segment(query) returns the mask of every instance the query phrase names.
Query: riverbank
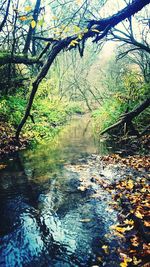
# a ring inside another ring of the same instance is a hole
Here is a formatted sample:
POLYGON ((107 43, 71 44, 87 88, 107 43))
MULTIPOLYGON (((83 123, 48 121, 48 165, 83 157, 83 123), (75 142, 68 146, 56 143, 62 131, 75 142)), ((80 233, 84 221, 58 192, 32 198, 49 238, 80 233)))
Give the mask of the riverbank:
POLYGON ((60 119, 56 123, 55 118, 53 122, 51 120, 51 123, 47 122, 47 126, 46 124, 43 134, 41 131, 43 126, 38 127, 38 122, 37 125, 30 126, 30 132, 27 125, 26 131, 22 132, 20 136, 19 141, 16 141, 15 135, 15 131, 16 131, 13 125, 7 122, 1 121, 0 124, 0 157, 10 156, 14 153, 22 150, 27 149, 33 146, 36 146, 41 143, 46 143, 46 142, 54 139, 55 137, 70 119, 71 117, 72 116, 79 113, 79 111, 71 110, 69 112, 67 110, 64 117, 64 114, 61 119, 60 119))
MULTIPOLYGON (((34 129, 29 132, 27 129, 27 133, 21 134, 19 142, 16 142, 15 135, 15 130, 14 126, 6 122, 2 121, 0 123, 0 157, 1 157, 13 154, 13 153, 27 148, 34 144, 37 145, 37 144, 42 142, 43 144, 50 140, 52 140, 70 119, 70 116, 74 115, 72 113, 69 115, 66 114, 67 118, 63 122, 56 124, 57 123, 52 123, 49 127, 49 132, 48 136, 44 135, 40 137, 40 129, 36 132, 35 133, 34 129)), ((125 138, 124 137, 120 138, 115 137, 115 139, 108 138, 108 139, 104 137, 100 139, 100 142, 104 142, 108 140, 108 144, 113 142, 113 149, 115 149, 116 155, 124 155, 122 156, 130 155, 134 155, 139 154, 139 157, 145 154, 145 155, 149 154, 150 148, 150 135, 145 135, 140 138, 135 138, 131 137, 125 138)), ((115 160, 115 156, 114 158, 110 157, 110 160, 115 160)))
POLYGON ((0 157, 6 156, 11 154, 20 150, 26 149, 29 143, 29 140, 21 135, 19 142, 16 142, 15 135, 15 130, 13 126, 8 124, 9 123, 4 122, 0 122, 0 157))

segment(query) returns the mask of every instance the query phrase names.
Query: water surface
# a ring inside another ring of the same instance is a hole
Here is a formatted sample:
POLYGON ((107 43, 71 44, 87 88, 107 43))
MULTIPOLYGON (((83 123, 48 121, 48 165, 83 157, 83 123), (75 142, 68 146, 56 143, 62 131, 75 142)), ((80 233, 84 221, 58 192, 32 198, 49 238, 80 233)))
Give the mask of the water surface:
MULTIPOLYGON (((0 256, 0 267, 19 267, 23 266, 28 267, 41 266, 45 267, 94 266, 119 266, 118 257, 115 251, 118 245, 116 239, 107 236, 109 232, 109 227, 117 222, 117 215, 115 211, 110 212, 108 203, 111 201, 111 196, 102 189, 101 192, 101 198, 95 198, 91 196, 97 191, 95 185, 92 186, 92 177, 98 176, 101 170, 93 164, 88 163, 89 157, 94 158, 94 154, 107 154, 112 148, 104 142, 98 142, 94 137, 92 126, 88 117, 84 116, 74 118, 60 133, 53 142, 49 142, 39 146, 35 149, 23 151, 6 161, 7 167, 1 171, 0 182, 0 256), (80 190, 80 182, 85 178, 90 183, 89 190, 84 191, 80 190), (105 254, 102 245, 108 245, 112 253, 105 254), (83 162, 84 168, 79 169, 83 162)), ((113 174, 110 174, 111 179, 113 174)))

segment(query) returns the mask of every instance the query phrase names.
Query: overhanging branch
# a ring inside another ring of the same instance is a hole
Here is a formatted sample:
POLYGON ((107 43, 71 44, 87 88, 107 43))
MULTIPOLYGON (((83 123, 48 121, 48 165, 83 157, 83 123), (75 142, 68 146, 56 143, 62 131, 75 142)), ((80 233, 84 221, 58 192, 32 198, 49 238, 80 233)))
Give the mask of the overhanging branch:
POLYGON ((58 41, 53 47, 48 58, 47 62, 46 62, 36 78, 33 84, 33 85, 29 100, 24 116, 17 129, 16 136, 17 140, 18 139, 23 126, 26 122, 27 119, 30 115, 30 110, 31 110, 35 95, 38 89, 38 87, 40 83, 46 75, 48 71, 54 60, 60 52, 61 51, 69 47, 72 40, 73 40, 77 39, 77 43, 73 48, 77 46, 78 46, 78 44, 91 37, 93 37, 97 36, 98 40, 106 36, 109 30, 125 19, 132 16, 133 15, 139 11, 146 5, 150 3, 150 0, 133 0, 131 4, 130 4, 125 8, 120 11, 116 14, 110 17, 97 21, 90 21, 88 25, 87 24, 88 31, 84 34, 82 39, 81 40, 79 39, 77 34, 58 41))

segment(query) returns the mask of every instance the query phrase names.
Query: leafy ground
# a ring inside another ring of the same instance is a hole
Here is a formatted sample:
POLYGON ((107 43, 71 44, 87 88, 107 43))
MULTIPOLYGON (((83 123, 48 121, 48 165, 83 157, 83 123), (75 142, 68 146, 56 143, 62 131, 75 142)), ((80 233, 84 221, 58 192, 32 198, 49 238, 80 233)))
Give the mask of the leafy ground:
POLYGON ((121 238, 123 243, 129 243, 129 246, 119 251, 122 261, 120 265, 121 267, 132 266, 150 266, 149 258, 150 254, 150 236, 149 232, 150 228, 149 212, 150 206, 150 196, 149 192, 150 188, 149 182, 150 174, 150 157, 146 156, 142 157, 138 156, 123 158, 118 155, 111 155, 113 156, 103 158, 103 161, 108 164, 111 162, 115 163, 119 163, 123 167, 129 166, 137 171, 137 175, 133 176, 126 176, 121 180, 108 185, 105 188, 108 192, 113 193, 112 198, 115 201, 111 205, 116 209, 120 210, 120 225, 114 225, 111 229, 113 233, 117 235, 121 238))
MULTIPOLYGON (((117 154, 113 154, 111 155, 102 157, 94 155, 88 159, 86 163, 79 163, 72 167, 81 176, 80 185, 78 189, 83 192, 86 191, 91 190, 91 188, 97 188, 92 196, 92 197, 101 199, 102 193, 102 189, 108 192, 113 200, 109 202, 110 217, 113 210, 116 210, 118 214, 118 219, 119 223, 110 227, 110 231, 107 236, 107 241, 111 236, 116 236, 120 245, 116 252, 120 260, 120 267, 135 266, 149 267, 150 265, 149 259, 150 255, 150 222, 149 218, 150 200, 150 196, 149 192, 150 188, 149 182, 150 176, 150 156, 134 156, 122 157, 117 154), (92 165, 99 169, 99 175, 92 175, 89 180, 85 174, 89 168, 89 174, 92 165)), ((103 266, 103 262, 108 254, 112 252, 108 242, 102 246, 104 253, 101 258, 98 259, 99 264, 94 267, 103 266)))
POLYGON ((14 137, 15 133, 15 130, 13 126, 5 122, 0 122, 0 140, 1 138, 0 147, 0 156, 7 155, 10 153, 26 148, 28 144, 28 140, 22 136, 21 137, 19 143, 17 142, 16 141, 14 137))

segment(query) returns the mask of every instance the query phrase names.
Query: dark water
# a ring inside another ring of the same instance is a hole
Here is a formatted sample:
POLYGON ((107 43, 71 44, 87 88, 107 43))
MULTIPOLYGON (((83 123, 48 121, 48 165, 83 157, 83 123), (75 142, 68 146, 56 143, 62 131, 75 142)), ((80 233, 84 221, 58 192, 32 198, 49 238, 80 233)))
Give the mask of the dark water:
MULTIPOLYGON (((29 150, 19 153, 5 163, 8 165, 0 172, 0 267, 43 266, 43 267, 52 266, 60 267, 79 266, 119 266, 118 256, 115 251, 118 245, 117 240, 112 237, 107 237, 111 225, 117 223, 117 215, 115 211, 110 212, 108 204, 111 200, 111 196, 103 190, 101 190, 101 198, 96 198, 92 197, 93 192, 96 192, 96 188, 90 185, 89 190, 83 191, 79 190, 80 182, 81 178, 85 177, 90 180, 93 175, 99 175, 100 169, 94 165, 88 165, 87 161, 92 154, 107 154, 110 148, 103 142, 98 143, 94 138, 92 127, 88 118, 82 117, 72 120, 68 126, 56 137, 54 141, 44 144, 33 150, 29 150), (108 245, 111 253, 105 254, 102 245, 108 245), (79 163, 87 164, 87 168, 78 171, 79 163)), ((108 177, 112 177, 112 173, 108 173, 108 177)))

